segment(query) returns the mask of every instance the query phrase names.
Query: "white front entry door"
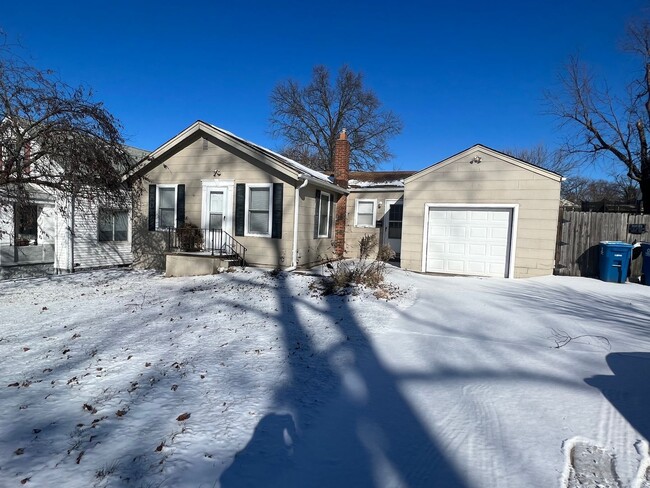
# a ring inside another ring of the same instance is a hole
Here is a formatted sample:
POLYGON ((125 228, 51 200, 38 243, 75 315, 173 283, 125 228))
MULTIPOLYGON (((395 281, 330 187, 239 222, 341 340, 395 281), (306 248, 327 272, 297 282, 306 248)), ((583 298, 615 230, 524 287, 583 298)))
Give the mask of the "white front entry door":
POLYGON ((508 276, 510 253, 510 241, 513 211, 509 208, 434 208, 428 210, 428 223, 425 272, 429 272, 504 277, 508 276))
POLYGON ((221 249, 223 243, 221 230, 231 234, 232 221, 231 214, 230 188, 226 186, 204 185, 203 190, 202 217, 202 228, 208 230, 205 233, 205 246, 206 250, 221 249))
POLYGON ((401 249, 402 229, 403 203, 402 199, 398 200, 385 200, 385 214, 383 218, 383 244, 390 246, 393 251, 399 256, 401 249))

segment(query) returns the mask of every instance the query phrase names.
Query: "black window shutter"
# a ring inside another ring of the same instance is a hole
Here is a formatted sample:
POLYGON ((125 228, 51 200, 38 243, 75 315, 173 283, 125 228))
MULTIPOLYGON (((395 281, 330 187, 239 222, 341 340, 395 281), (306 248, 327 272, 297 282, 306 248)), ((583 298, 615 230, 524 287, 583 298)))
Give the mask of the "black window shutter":
POLYGON ((245 211, 245 207, 246 189, 245 184, 236 184, 235 214, 235 236, 243 236, 244 234, 245 211))
POLYGON ((316 190, 315 200, 316 198, 315 206, 314 229, 314 238, 318 238, 319 222, 320 206, 321 190, 316 190))
POLYGON ((329 205, 329 209, 328 236, 326 237, 331 238, 332 236, 332 228, 335 221, 333 217, 334 206, 333 199, 333 194, 330 194, 329 205))
POLYGON ((273 193, 272 202, 273 206, 272 211, 272 230, 271 237, 277 239, 281 239, 282 237, 283 202, 283 183, 273 183, 273 193))
POLYGON ((149 187, 149 198, 148 221, 148 231, 156 231, 156 185, 152 183, 149 187))
POLYGON ((176 208, 177 218, 176 227, 178 228, 182 227, 185 222, 185 185, 180 183, 177 187, 177 210, 176 208))

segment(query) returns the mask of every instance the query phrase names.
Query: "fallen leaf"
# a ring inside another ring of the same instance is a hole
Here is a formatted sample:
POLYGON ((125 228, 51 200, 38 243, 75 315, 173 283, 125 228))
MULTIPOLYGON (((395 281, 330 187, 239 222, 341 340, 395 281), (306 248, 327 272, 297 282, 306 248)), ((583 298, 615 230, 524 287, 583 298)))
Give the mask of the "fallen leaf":
POLYGON ((176 420, 179 421, 184 421, 190 418, 191 414, 189 413, 184 413, 180 415, 179 415, 176 420))
POLYGON ((161 444, 156 447, 155 451, 158 452, 162 451, 162 450, 164 446, 164 442, 165 441, 161 442, 161 444))
POLYGON ((125 415, 126 415, 127 411, 126 409, 122 410, 118 410, 116 413, 116 416, 121 417, 125 415))
POLYGON ((19 448, 13 453, 16 455, 22 455, 24 452, 24 448, 19 448))

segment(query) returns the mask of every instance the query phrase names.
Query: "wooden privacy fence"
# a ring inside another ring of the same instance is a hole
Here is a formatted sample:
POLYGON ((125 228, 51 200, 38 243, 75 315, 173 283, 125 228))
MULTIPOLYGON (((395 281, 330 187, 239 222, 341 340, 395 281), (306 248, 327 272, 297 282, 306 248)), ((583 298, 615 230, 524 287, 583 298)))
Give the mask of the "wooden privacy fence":
MULTIPOLYGON (((586 212, 564 209, 560 209, 556 254, 555 274, 573 276, 580 276, 597 277, 599 273, 599 241, 622 241, 630 243, 650 241, 650 215, 643 215, 624 213, 606 213, 586 212), (646 224, 645 232, 638 234, 629 234, 630 224, 646 224)), ((630 275, 634 280, 641 276, 642 256, 638 247, 633 252, 630 275)))

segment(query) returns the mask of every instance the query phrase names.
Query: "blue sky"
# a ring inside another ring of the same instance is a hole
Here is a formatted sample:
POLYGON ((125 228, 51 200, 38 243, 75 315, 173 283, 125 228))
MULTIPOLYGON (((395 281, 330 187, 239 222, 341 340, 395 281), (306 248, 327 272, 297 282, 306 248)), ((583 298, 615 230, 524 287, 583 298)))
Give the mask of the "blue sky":
POLYGON ((548 0, 543 2, 501 1, 360 2, 250 1, 149 2, 148 1, 29 2, 29 11, 17 1, 2 6, 0 25, 11 41, 19 40, 35 65, 56 70, 67 84, 87 84, 123 124, 129 144, 152 150, 199 118, 274 150, 282 145, 268 133, 269 93, 278 82, 292 78, 306 83, 315 64, 325 64, 334 72, 343 64, 364 73, 366 86, 375 91, 383 103, 402 118, 405 130, 389 144, 396 158, 382 165, 382 169, 421 169, 479 142, 497 149, 532 146, 540 143, 555 147, 561 136, 554 118, 544 114, 543 91, 557 85, 557 77, 569 55, 577 53, 598 73, 606 75, 612 85, 634 77, 640 67, 620 47, 626 21, 647 12, 648 0, 548 0))

